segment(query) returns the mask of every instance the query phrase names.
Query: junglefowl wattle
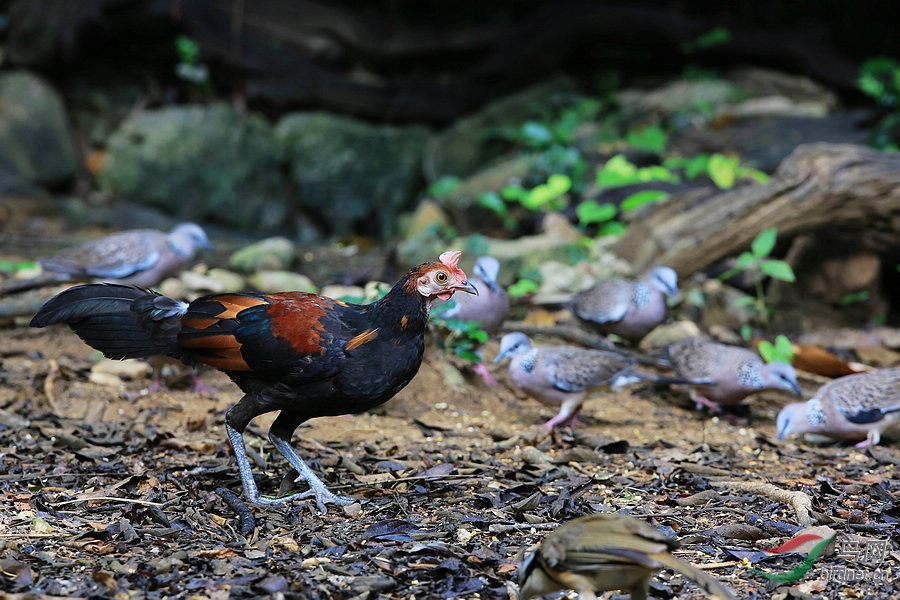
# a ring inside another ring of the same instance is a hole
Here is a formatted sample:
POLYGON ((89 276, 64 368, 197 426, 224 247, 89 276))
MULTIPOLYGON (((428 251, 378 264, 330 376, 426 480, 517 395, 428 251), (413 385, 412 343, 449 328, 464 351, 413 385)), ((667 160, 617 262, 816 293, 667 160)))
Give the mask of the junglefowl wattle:
POLYGON ((139 287, 102 283, 77 286, 64 291, 45 303, 30 322, 35 328, 66 322, 81 339, 110 358, 118 359, 166 355, 190 364, 207 364, 226 373, 245 394, 225 415, 225 426, 237 460, 246 498, 257 504, 278 504, 290 499, 314 496, 321 511, 326 512, 325 503, 348 504, 354 499, 333 494, 296 452, 289 441, 298 426, 310 418, 363 412, 386 402, 408 384, 417 372, 423 359, 425 333, 430 307, 435 299, 447 300, 457 291, 478 294, 458 265, 460 251, 446 251, 439 258, 409 270, 382 299, 367 305, 357 305, 318 295, 300 292, 263 293, 227 293, 207 296, 185 303, 139 287), (276 498, 261 495, 254 480, 242 434, 253 418, 272 411, 281 411, 268 431, 271 443, 309 485, 308 491, 276 498))

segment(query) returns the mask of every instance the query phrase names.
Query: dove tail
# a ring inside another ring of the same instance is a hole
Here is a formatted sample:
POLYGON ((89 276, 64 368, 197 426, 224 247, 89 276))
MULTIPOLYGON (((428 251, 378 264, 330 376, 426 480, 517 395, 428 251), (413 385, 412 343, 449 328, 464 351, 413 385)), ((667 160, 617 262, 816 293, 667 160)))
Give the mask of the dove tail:
POLYGON ((666 552, 649 554, 649 556, 670 568, 680 573, 699 587, 709 596, 721 600, 736 600, 734 593, 710 575, 687 562, 672 555, 666 552))
POLYGON ((674 377, 662 376, 631 368, 626 368, 616 373, 612 379, 611 386, 614 391, 618 391, 628 385, 636 383, 671 384, 696 384, 698 381, 687 379, 674 377))
POLYGON ((183 358, 176 339, 181 328, 180 319, 187 309, 187 304, 146 289, 125 285, 100 283, 76 286, 60 293, 46 302, 36 314, 30 324, 34 327, 44 327, 52 324, 67 323, 83 341, 109 358, 119 359, 163 355, 183 358))

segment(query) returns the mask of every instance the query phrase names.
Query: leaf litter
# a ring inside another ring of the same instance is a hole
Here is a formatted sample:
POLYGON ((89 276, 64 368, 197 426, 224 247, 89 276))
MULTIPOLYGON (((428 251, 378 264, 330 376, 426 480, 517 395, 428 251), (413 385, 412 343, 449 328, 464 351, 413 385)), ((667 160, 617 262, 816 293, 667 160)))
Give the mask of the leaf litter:
MULTIPOLYGON (((510 389, 503 367, 492 370, 500 385, 488 388, 479 378, 463 373, 464 389, 447 382, 445 356, 431 343, 418 377, 396 398, 370 414, 313 420, 299 429, 293 443, 335 491, 358 498, 356 503, 319 514, 313 501, 296 501, 276 508, 247 506, 240 497, 240 482, 221 423, 224 412, 240 395, 221 373, 202 371, 204 382, 215 390, 213 395, 177 389, 146 393, 149 376, 108 385, 91 382, 91 352, 65 329, 10 329, 0 376, 4 384, 0 404, 0 542, 3 597, 141 598, 515 598, 517 563, 556 524, 593 511, 623 511, 646 520, 681 540, 680 556, 708 570, 744 598, 828 597, 847 588, 866 598, 891 598, 896 592, 891 579, 876 579, 877 571, 897 571, 896 550, 879 563, 854 565, 872 575, 872 582, 840 583, 822 579, 826 569, 847 564, 834 556, 821 558, 806 578, 790 583, 767 581, 746 567, 787 572, 803 557, 765 554, 802 528, 799 500, 813 520, 840 533, 897 541, 899 451, 890 444, 869 449, 774 442, 774 415, 788 399, 775 394, 761 395, 736 423, 695 411, 687 398, 662 387, 593 395, 584 406, 585 427, 545 433, 536 426, 549 416, 548 410, 510 389)), ((247 436, 262 489, 273 495, 291 489, 293 476, 264 438, 271 416, 253 422, 247 436)), ((652 580, 652 595, 659 598, 701 598, 702 594, 678 576, 665 571, 652 580)), ((486 356, 496 353, 496 343, 489 342, 486 356)))

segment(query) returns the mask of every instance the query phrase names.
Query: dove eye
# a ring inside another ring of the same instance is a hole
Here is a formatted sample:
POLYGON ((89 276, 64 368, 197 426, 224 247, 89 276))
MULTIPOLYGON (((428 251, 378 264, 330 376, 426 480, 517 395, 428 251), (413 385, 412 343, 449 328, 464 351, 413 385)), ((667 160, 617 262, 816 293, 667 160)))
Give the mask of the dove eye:
POLYGON ((448 275, 444 272, 438 272, 436 275, 436 280, 440 283, 445 283, 448 279, 448 275))

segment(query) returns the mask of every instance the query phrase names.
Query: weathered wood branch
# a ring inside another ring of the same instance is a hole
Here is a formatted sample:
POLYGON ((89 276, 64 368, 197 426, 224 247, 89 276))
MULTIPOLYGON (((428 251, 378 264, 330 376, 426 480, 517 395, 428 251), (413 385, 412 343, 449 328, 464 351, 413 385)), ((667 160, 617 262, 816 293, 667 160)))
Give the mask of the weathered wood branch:
POLYGON ((613 250, 640 271, 656 264, 667 264, 683 275, 694 273, 749 248, 751 241, 763 229, 773 226, 778 228, 779 240, 788 240, 800 234, 830 231, 900 232, 900 154, 882 152, 859 145, 819 143, 800 146, 785 159, 767 184, 746 186, 725 192, 706 195, 688 194, 676 197, 631 225, 613 250))

